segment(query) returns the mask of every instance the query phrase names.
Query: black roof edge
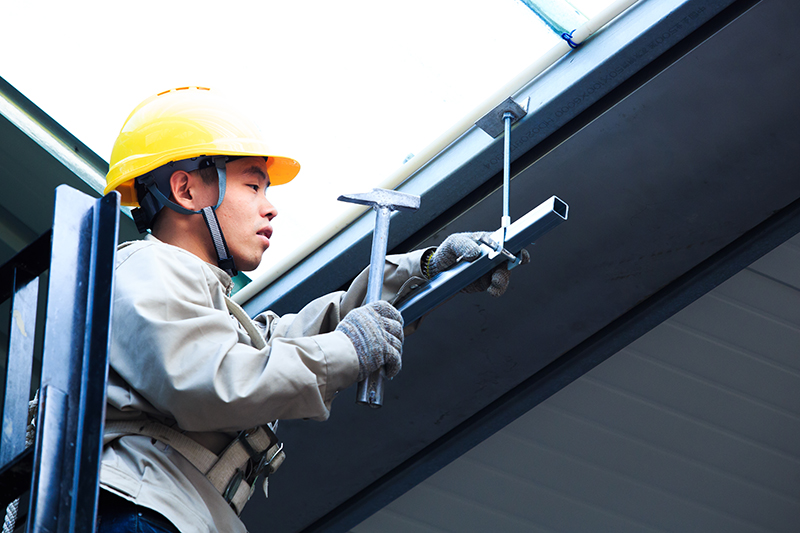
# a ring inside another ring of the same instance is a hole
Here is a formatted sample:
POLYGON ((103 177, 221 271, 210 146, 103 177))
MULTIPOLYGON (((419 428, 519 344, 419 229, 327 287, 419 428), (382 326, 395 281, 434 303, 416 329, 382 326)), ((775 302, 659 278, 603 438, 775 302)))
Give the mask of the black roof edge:
POLYGON ((109 166, 106 161, 35 104, 6 80, 0 76, 0 95, 5 99, 21 110, 86 162, 95 168, 99 173, 106 174, 109 166))

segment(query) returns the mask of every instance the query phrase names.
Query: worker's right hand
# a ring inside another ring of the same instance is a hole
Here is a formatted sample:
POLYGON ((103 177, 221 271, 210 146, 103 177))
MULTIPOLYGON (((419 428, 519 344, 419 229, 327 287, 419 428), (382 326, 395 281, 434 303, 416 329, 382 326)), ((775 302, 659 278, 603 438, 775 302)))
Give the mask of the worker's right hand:
POLYGON ((489 236, 490 232, 467 232, 465 233, 456 233, 447 237, 442 244, 438 246, 433 254, 430 258, 430 265, 427 271, 427 277, 432 278, 455 265, 460 261, 464 261, 471 262, 481 257, 483 253, 479 243, 480 238, 489 236))
POLYGON ((342 319, 336 329, 344 333, 354 345, 359 361, 359 371, 358 380, 362 381, 373 372, 384 366, 386 378, 392 378, 401 370, 402 345, 404 340, 402 315, 392 305, 385 301, 377 301, 352 310, 342 319))

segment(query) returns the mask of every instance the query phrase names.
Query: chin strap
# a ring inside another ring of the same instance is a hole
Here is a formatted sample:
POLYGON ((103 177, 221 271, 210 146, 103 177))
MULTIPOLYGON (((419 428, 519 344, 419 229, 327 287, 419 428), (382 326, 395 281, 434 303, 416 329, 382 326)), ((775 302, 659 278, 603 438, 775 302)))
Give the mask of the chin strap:
MULTIPOLYGON (((238 274, 233 257, 230 254, 215 211, 223 201, 226 189, 226 164, 227 156, 218 156, 211 158, 217 171, 219 191, 216 205, 206 207, 198 211, 192 211, 181 206, 167 198, 152 178, 144 184, 148 193, 143 200, 143 206, 147 205, 149 210, 140 212, 142 217, 141 221, 137 219, 137 225, 142 233, 142 224, 146 229, 161 206, 168 207, 180 213, 189 215, 202 214, 205 223, 209 231, 217 257, 218 266, 232 277, 238 274), (149 218, 144 214, 149 212, 149 218)), ((138 209, 132 214, 137 215, 138 209)), ((176 165, 175 170, 181 169, 176 165)))
POLYGON ((238 274, 233 257, 230 254, 215 211, 221 203, 224 197, 226 189, 226 163, 227 157, 214 157, 213 160, 217 170, 219 189, 217 204, 213 208, 209 206, 204 208, 200 211, 207 227, 210 233, 217 257, 218 262, 218 266, 232 277, 238 274))
POLYGON ((223 234, 218 221, 214 208, 209 206, 204 208, 200 211, 211 235, 218 261, 218 266, 225 271, 232 277, 238 273, 236 269, 233 257, 230 254, 223 234))

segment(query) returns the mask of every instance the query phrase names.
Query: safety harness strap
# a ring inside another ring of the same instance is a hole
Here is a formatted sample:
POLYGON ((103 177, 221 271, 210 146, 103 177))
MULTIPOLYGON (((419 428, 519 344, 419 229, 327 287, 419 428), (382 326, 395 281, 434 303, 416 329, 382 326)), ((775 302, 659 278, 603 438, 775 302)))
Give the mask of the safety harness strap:
POLYGON ((182 433, 156 421, 148 419, 132 420, 106 421, 103 439, 104 445, 120 437, 128 435, 141 435, 155 439, 175 449, 195 467, 204 474, 210 470, 220 459, 217 455, 182 433))
POLYGON ((134 420, 106 421, 104 435, 104 445, 120 437, 128 435, 140 435, 149 437, 170 446, 206 476, 223 498, 240 514, 252 494, 257 477, 263 473, 267 477, 278 469, 285 459, 282 444, 268 426, 264 426, 241 432, 233 442, 218 456, 189 437, 165 425, 150 419, 134 420))
POLYGON ((265 339, 255 326, 250 318, 241 306, 227 296, 225 296, 225 302, 230 314, 236 318, 239 323, 243 326, 255 348, 260 350, 266 347, 265 339))
MULTIPOLYGON (((265 473, 264 486, 265 496, 267 489, 267 478, 279 468, 285 458, 282 444, 268 425, 241 432, 219 456, 184 434, 150 418, 134 420, 106 421, 103 445, 125 435, 140 435, 147 436, 172 447, 208 478, 214 487, 239 515, 254 491, 254 483, 260 474, 265 473)), ((265 340, 243 308, 225 295, 226 306, 233 317, 243 326, 256 349, 266 348, 265 340)), ((212 217, 216 220, 212 209, 212 217)))

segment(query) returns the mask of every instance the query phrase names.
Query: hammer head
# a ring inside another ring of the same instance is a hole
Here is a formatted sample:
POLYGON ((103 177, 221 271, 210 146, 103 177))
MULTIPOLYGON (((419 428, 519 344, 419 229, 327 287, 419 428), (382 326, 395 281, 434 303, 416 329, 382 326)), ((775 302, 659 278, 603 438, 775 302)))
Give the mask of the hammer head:
POLYGON ((366 205, 376 208, 388 208, 394 210, 417 210, 420 206, 420 197, 415 195, 408 194, 386 189, 374 188, 371 192, 342 195, 337 198, 340 201, 366 205))

